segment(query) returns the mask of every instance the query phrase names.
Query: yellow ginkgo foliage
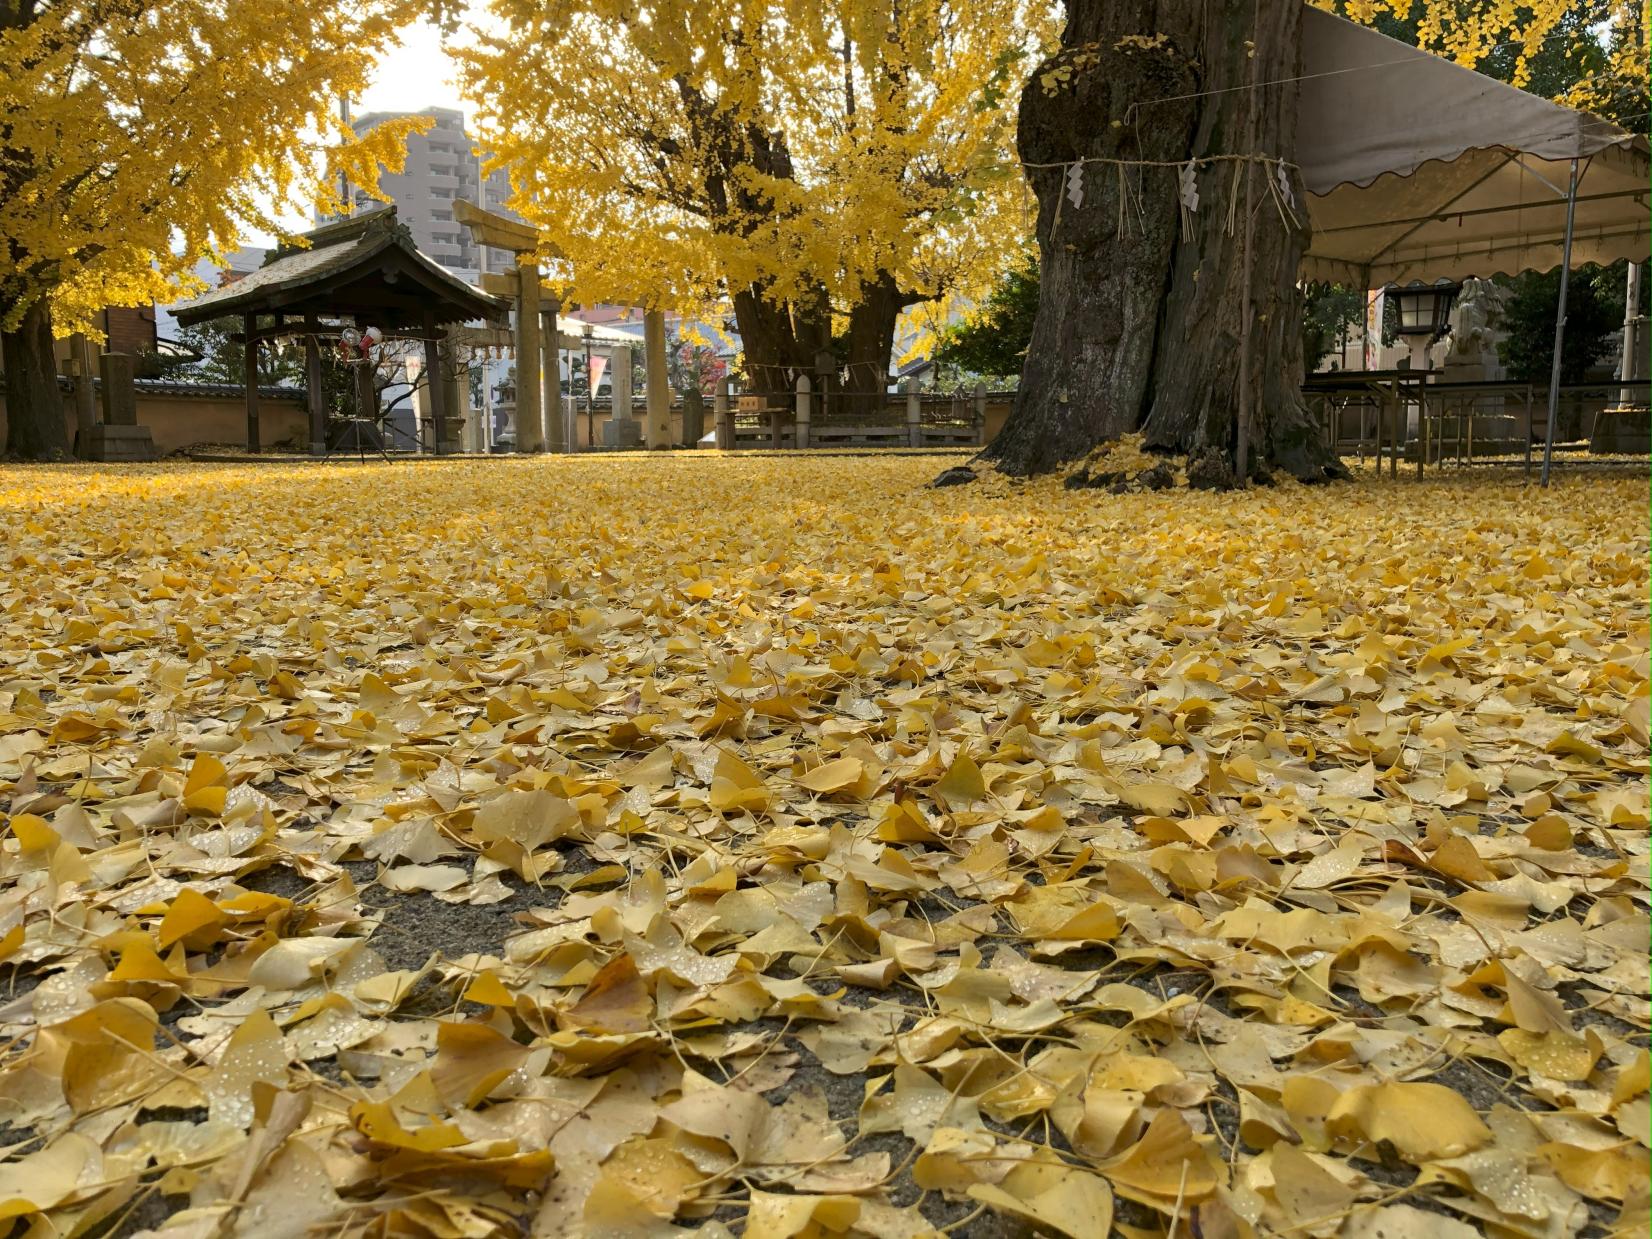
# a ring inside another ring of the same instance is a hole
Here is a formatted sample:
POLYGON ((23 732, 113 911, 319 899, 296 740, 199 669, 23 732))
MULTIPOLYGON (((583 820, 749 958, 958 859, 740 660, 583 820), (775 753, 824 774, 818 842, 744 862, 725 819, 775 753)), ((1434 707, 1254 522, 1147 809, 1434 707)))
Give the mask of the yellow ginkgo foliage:
POLYGON ((1533 90, 1535 60, 1546 51, 1563 53, 1587 66, 1590 62, 1587 45, 1608 33, 1617 48, 1607 65, 1568 85, 1564 101, 1574 106, 1601 108, 1613 84, 1628 83, 1638 66, 1640 90, 1645 91, 1646 47, 1644 5, 1633 0, 1614 0, 1586 5, 1569 0, 1311 0, 1316 6, 1337 11, 1362 24, 1378 25, 1382 18, 1416 22, 1417 45, 1474 69, 1496 53, 1507 53, 1512 62, 1510 81, 1533 90))
POLYGON ((170 0, 166 3, 0 0, 0 328, 9 393, 8 450, 36 458, 65 450, 50 359, 50 336, 89 327, 100 307, 165 301, 202 257, 231 250, 248 227, 277 232, 283 211, 308 205, 317 194, 331 207, 339 173, 372 190, 380 162, 400 166, 410 123, 383 125, 358 140, 335 115, 337 98, 364 90, 372 64, 420 10, 415 0, 370 0, 344 5, 278 0, 250 4, 219 0, 170 0))
POLYGON ((913 0, 897 4, 811 3, 794 0, 660 0, 636 8, 594 0, 492 0, 462 61, 484 142, 512 175, 516 206, 571 262, 572 295, 579 300, 678 306, 729 298, 753 377, 814 364, 816 350, 830 345, 834 318, 847 330, 852 389, 881 390, 896 318, 906 305, 981 290, 1028 236, 1027 200, 1013 154, 1014 109, 1021 83, 1053 29, 1053 10, 1026 0, 913 0))
POLYGON ((1598 470, 1537 491, 1492 467, 1397 481, 1365 469, 1339 486, 1106 494, 989 474, 968 487, 931 488, 932 456, 702 453, 402 463, 0 468, 8 572, 0 598, 0 1128, 0 1231, 184 1235, 374 1234, 862 1239, 1007 1233, 1417 1239, 1635 1233, 1647 1199, 1648 616, 1644 478, 1598 470))

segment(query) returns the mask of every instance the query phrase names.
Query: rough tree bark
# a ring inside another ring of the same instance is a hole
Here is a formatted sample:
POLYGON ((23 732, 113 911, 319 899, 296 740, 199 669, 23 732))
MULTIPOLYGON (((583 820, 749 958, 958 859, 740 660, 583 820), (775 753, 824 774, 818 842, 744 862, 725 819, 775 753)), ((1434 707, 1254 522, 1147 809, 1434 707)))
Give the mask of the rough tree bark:
POLYGON ((732 299, 736 323, 741 339, 748 391, 777 398, 793 389, 792 375, 812 372, 817 352, 830 344, 830 318, 823 292, 815 306, 772 300, 753 287, 737 291, 732 299))
POLYGON ((823 383, 815 370, 819 352, 832 350, 831 309, 824 290, 811 302, 775 302, 750 288, 737 292, 732 299, 736 323, 741 335, 748 390, 777 398, 795 390, 796 375, 809 374, 817 393, 829 393, 831 415, 851 417, 879 413, 887 406, 887 384, 896 327, 901 313, 919 299, 900 291, 893 277, 886 274, 876 283, 863 285, 860 298, 848 308, 839 361, 849 374, 846 385, 834 374, 823 383))
POLYGON ((1047 472, 1126 432, 1143 430, 1147 446, 1200 458, 1205 476, 1231 474, 1242 380, 1252 387, 1251 468, 1279 467, 1306 481, 1338 476, 1342 469, 1301 402, 1300 298, 1295 275, 1308 234, 1301 179, 1287 166, 1288 195, 1276 193, 1279 164, 1261 165, 1252 180, 1255 229, 1251 277, 1252 330, 1250 373, 1240 375, 1245 161, 1217 160, 1197 165, 1198 210, 1182 213, 1177 164, 1243 152, 1255 108, 1255 151, 1289 161, 1294 150, 1296 89, 1277 85, 1248 90, 1253 22, 1261 83, 1296 77, 1300 55, 1300 3, 1291 0, 1068 0, 1068 21, 1060 51, 1034 71, 1021 96, 1019 148, 1039 203, 1040 301, 1017 400, 1003 431, 982 454, 1013 474, 1047 472), (1086 162, 1074 196, 1068 170, 1080 160, 1126 160, 1126 165, 1086 162))
POLYGON ((876 282, 862 285, 860 299, 849 311, 843 361, 848 373, 848 381, 833 407, 833 412, 855 418, 863 418, 882 413, 888 404, 887 387, 896 324, 902 311, 918 299, 901 292, 894 277, 885 271, 876 282))
MULTIPOLYGON (((772 180, 795 180, 795 171, 786 137, 741 120, 679 77, 677 85, 691 133, 710 158, 703 188, 706 216, 729 235, 747 237, 782 208, 762 182, 743 175, 743 169, 755 169, 772 180)), ((819 282, 791 300, 774 297, 766 286, 734 288, 731 298, 742 345, 747 391, 777 399, 794 391, 798 374, 814 375, 818 355, 832 347, 832 305, 824 283, 819 282)), ((886 273, 862 288, 860 299, 849 308, 845 363, 851 375, 847 390, 832 394, 834 412, 882 408, 896 323, 902 310, 917 299, 901 291, 894 278, 886 273)), ((817 378, 816 391, 824 391, 817 378)))
POLYGON ((49 306, 44 300, 37 300, 26 309, 15 331, 0 332, 0 368, 4 369, 7 419, 6 455, 28 460, 49 460, 67 457, 69 450, 62 398, 57 387, 49 306))

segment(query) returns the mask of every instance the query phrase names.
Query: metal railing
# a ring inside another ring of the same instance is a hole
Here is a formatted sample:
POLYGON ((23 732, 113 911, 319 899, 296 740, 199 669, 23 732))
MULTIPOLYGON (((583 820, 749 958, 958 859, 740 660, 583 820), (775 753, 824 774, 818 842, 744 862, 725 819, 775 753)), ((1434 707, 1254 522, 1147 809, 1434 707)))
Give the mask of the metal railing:
MULTIPOLYGON (((1305 398, 1340 455, 1388 463, 1395 475, 1402 460, 1415 466, 1419 478, 1427 467, 1519 464, 1528 475, 1544 450, 1548 426, 1547 387, 1518 381, 1431 383, 1402 371, 1362 375, 1356 372, 1312 376, 1303 388, 1305 398)), ((1576 454, 1587 449, 1598 457, 1617 454, 1648 455, 1646 409, 1652 381, 1609 381, 1560 387, 1553 442, 1570 464, 1589 459, 1576 454)))

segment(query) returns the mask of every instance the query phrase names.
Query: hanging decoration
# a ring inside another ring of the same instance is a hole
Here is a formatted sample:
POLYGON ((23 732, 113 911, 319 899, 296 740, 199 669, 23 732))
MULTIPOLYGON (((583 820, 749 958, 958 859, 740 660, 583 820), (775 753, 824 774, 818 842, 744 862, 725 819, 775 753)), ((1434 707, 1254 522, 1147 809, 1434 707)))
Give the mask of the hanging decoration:
POLYGON ((1198 211, 1200 199, 1197 181, 1197 165, 1193 160, 1179 167, 1178 176, 1181 232, 1184 240, 1191 240, 1193 235, 1193 215, 1198 211))
POLYGON ((1277 164, 1276 171, 1276 179, 1279 190, 1285 202, 1293 213, 1296 208, 1296 202, 1288 174, 1286 161, 1280 159, 1277 164))
POLYGON ((1198 211, 1200 199, 1197 181, 1197 167, 1195 162, 1190 161, 1180 167, 1178 176, 1180 197, 1182 206, 1187 212, 1194 213, 1198 211))

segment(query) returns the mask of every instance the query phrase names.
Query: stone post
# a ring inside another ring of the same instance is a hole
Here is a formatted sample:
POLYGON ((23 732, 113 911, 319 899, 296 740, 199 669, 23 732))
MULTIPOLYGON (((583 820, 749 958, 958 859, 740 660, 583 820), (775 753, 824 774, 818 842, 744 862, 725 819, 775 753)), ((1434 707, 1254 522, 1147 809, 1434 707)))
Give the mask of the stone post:
POLYGON ((616 345, 611 349, 610 360, 611 395, 611 418, 629 418, 632 413, 633 384, 632 380, 633 364, 632 351, 630 345, 616 345))
POLYGON ((646 409, 645 442, 650 450, 670 448, 670 391, 668 370, 665 317, 661 310, 644 310, 644 345, 646 381, 646 409))
POLYGON ((101 398, 104 424, 112 426, 133 426, 137 425, 134 378, 135 374, 135 360, 131 355, 118 353, 103 353, 100 358, 101 398))
POLYGON ((916 378, 907 378, 905 385, 907 440, 908 446, 913 448, 922 447, 921 401, 916 378))
POLYGON ((973 407, 973 417, 974 440, 977 445, 984 445, 985 441, 986 407, 987 402, 985 382, 978 380, 974 390, 973 407))
POLYGON ((567 420, 564 412, 561 385, 561 339, 558 321, 560 303, 552 298, 543 309, 542 369, 544 397, 543 407, 546 430, 546 451, 561 454, 569 450, 567 442, 567 420))
POLYGON ((538 266, 531 254, 520 257, 517 268, 518 294, 516 305, 516 409, 517 451, 523 453, 536 453, 544 450, 544 434, 541 399, 541 308, 538 266))
POLYGON ((641 428, 633 417, 632 390, 632 351, 630 345, 613 345, 610 350, 611 402, 610 416, 603 432, 603 444, 612 447, 638 447, 642 441, 641 428))
POLYGON ((795 446, 801 450, 810 448, 811 392, 811 381, 807 375, 799 375, 796 385, 796 411, 795 446))
POLYGON ((715 445, 718 450, 725 451, 732 450, 735 444, 734 424, 732 415, 730 394, 731 382, 726 376, 718 381, 714 397, 714 421, 715 445))
POLYGON ((74 404, 76 415, 76 430, 75 451, 83 459, 89 459, 94 429, 97 423, 97 401, 92 347, 84 333, 76 333, 71 339, 71 355, 74 365, 74 404))
POLYGON ((100 388, 103 422, 92 427, 85 451, 87 459, 109 462, 120 461, 146 461, 154 458, 152 438, 147 427, 138 425, 136 415, 135 358, 127 354, 105 353, 100 356, 100 388))

